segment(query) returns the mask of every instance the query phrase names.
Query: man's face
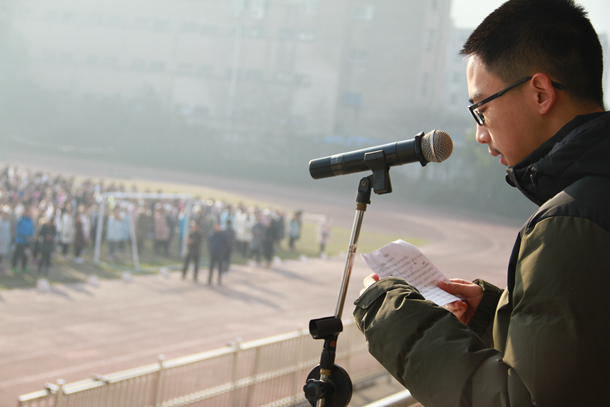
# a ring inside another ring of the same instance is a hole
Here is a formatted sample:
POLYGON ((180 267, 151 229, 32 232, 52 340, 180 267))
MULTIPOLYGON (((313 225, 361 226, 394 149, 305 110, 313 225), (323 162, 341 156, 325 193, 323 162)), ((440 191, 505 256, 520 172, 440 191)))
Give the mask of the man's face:
MULTIPOLYGON (((512 166, 517 164, 540 145, 532 122, 533 116, 529 113, 527 99, 528 94, 526 89, 529 83, 528 81, 522 85, 512 89, 500 97, 480 106, 477 110, 483 114, 485 118, 483 126, 477 124, 476 139, 480 144, 487 144, 490 154, 495 157, 499 156, 501 165, 512 166)), ((511 84, 506 84, 496 76, 489 72, 477 56, 471 56, 468 61, 467 72, 468 90, 471 103, 476 103, 504 89, 511 84)))

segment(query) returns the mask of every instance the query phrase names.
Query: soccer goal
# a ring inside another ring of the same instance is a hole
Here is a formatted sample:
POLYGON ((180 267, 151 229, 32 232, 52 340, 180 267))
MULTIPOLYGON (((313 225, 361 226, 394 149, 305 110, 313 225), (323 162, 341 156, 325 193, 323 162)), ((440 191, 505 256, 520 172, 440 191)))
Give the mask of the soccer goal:
MULTIPOLYGON (((148 200, 180 199, 185 201, 184 226, 182 231, 182 235, 180 251, 183 257, 186 255, 186 244, 192 209, 193 199, 190 194, 143 193, 111 192, 101 194, 102 198, 98 210, 96 234, 95 239, 94 264, 100 265, 100 256, 103 228, 104 230, 104 216, 107 205, 111 202, 130 199, 148 200)), ((135 231, 135 223, 132 217, 132 211, 127 211, 130 239, 132 251, 134 270, 140 271, 139 257, 136 232, 135 231)))

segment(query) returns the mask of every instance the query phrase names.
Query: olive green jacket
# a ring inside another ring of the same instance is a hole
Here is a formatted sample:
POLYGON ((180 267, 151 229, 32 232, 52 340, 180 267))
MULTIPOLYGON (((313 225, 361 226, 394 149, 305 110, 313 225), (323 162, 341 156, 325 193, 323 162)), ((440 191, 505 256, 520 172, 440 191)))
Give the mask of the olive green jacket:
POLYGON ((593 406, 610 405, 610 315, 608 310, 610 281, 610 114, 598 114, 578 117, 516 167, 508 169, 510 182, 541 207, 522 228, 509 261, 507 288, 503 291, 486 282, 475 281, 485 289, 483 299, 469 325, 462 324, 452 313, 424 299, 416 289, 403 280, 395 278, 383 279, 371 286, 357 299, 354 314, 357 324, 366 337, 370 353, 425 406, 593 406))

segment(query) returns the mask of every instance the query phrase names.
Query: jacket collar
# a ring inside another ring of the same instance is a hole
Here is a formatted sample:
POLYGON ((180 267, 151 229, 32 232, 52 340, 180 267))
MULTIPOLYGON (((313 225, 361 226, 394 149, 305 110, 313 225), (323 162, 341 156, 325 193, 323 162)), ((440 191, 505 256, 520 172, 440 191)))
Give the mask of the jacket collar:
POLYGON ((608 163, 608 157, 610 153, 610 112, 602 112, 578 116, 568 123, 553 136, 514 167, 508 167, 506 179, 510 185, 516 187, 529 199, 537 205, 541 205, 581 177, 588 175, 601 175, 610 176, 610 167, 608 163))

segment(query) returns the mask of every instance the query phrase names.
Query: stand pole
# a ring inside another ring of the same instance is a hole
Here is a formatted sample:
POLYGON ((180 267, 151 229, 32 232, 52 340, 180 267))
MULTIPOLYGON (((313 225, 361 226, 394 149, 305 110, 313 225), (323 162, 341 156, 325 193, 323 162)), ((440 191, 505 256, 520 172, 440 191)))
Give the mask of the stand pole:
POLYGON ((361 228, 363 220, 364 214, 370 201, 370 178, 364 178, 360 180, 358 192, 356 208, 356 213, 352 229, 344 271, 341 287, 335 313, 335 317, 341 319, 348 288, 357 248, 361 228), (361 193, 361 189, 363 189, 363 197, 360 197, 361 193), (361 203, 359 199, 367 201, 361 203), (368 197, 367 194, 366 189, 368 189, 368 197))
MULTIPOLYGON (((313 407, 344 407, 348 405, 351 399, 352 391, 352 384, 348 374, 343 368, 334 364, 336 353, 336 346, 339 333, 343 330, 341 319, 357 248, 361 228, 365 211, 370 201, 371 191, 374 186, 374 175, 360 179, 356 201, 356 212, 351 235, 338 302, 334 316, 310 321, 310 333, 314 339, 325 339, 319 365, 314 368, 307 377, 307 382, 304 387, 305 396, 313 407)), ((389 176, 386 168, 385 177, 389 176)))

